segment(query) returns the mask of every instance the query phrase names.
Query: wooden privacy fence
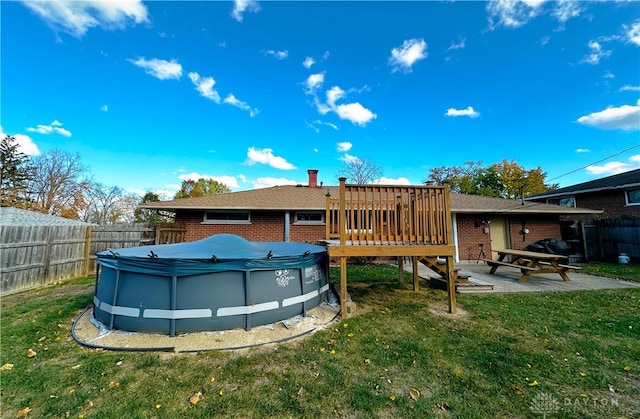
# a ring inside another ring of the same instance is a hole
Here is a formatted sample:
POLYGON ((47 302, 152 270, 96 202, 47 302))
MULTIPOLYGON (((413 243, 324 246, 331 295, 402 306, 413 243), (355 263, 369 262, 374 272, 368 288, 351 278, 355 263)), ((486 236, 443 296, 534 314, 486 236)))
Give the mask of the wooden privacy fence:
POLYGON ((72 226, 0 226, 0 233, 0 269, 1 283, 0 294, 4 294, 42 286, 52 284, 65 279, 87 275, 90 244, 91 227, 86 225, 72 226))
POLYGON ((623 253, 629 256, 632 260, 636 261, 640 259, 640 219, 607 219, 603 220, 596 220, 592 223, 584 224, 584 242, 588 260, 597 260, 614 262, 617 261, 617 256, 623 253))
POLYGON ((96 252, 112 248, 120 248, 156 244, 177 243, 183 241, 185 229, 181 224, 161 224, 137 223, 96 226, 83 225, 75 226, 58 226, 30 225, 0 226, 0 295, 51 285, 63 280, 87 275, 95 271, 96 252))

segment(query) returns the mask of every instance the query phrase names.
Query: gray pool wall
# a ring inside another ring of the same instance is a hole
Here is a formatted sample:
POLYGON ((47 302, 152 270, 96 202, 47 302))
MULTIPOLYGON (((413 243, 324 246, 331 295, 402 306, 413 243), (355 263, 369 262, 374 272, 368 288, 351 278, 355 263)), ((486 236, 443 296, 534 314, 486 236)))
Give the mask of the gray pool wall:
POLYGON ((328 259, 325 247, 302 243, 266 242, 249 242, 237 236, 225 234, 190 243, 107 250, 97 254, 98 272, 94 296, 94 317, 109 328, 127 331, 163 333, 173 336, 187 332, 227 330, 241 327, 246 328, 273 323, 306 313, 326 299, 328 289, 328 259))

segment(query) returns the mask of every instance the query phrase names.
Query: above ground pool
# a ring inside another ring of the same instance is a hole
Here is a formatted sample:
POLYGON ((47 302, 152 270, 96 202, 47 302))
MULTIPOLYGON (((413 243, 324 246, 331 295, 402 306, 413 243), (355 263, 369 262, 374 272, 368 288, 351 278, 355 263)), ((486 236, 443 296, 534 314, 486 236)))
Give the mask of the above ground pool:
POLYGON ((220 234, 194 242, 106 250, 97 253, 97 271, 94 298, 94 317, 108 328, 128 331, 165 333, 175 337, 176 333, 226 330, 240 327, 249 329, 253 326, 268 324, 305 314, 308 309, 318 306, 325 298, 328 290, 328 259, 325 247, 302 243, 278 242, 250 242, 238 236, 227 234, 220 234))

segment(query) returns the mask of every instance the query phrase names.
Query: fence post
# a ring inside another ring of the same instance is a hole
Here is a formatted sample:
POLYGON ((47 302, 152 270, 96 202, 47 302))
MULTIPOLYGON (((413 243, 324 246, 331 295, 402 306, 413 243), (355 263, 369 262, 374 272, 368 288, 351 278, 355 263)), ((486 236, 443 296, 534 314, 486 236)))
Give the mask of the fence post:
POLYGON ((45 238, 44 243, 45 241, 44 259, 43 274, 41 283, 41 287, 49 283, 49 274, 53 242, 52 235, 50 226, 45 226, 45 238))
POLYGON ((83 276, 88 276, 89 272, 90 264, 90 251, 91 243, 92 227, 87 225, 86 229, 85 238, 84 261, 84 265, 83 276))

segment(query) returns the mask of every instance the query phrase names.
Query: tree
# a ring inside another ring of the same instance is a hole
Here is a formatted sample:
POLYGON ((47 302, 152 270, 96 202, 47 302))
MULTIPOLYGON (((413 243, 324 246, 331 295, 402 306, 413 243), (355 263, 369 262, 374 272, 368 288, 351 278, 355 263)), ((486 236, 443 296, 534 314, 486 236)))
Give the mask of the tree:
POLYGON ((346 177, 349 183, 358 184, 366 184, 371 183, 376 179, 382 177, 382 167, 376 163, 367 158, 360 159, 360 158, 355 157, 346 160, 339 172, 339 176, 346 177))
MULTIPOLYGON (((174 221, 174 214, 170 212, 161 210, 140 208, 135 208, 134 214, 135 222, 162 223, 169 223, 174 221)), ((142 198, 139 204, 143 204, 153 202, 160 202, 160 196, 154 192, 148 191, 142 198)))
POLYGON ((109 187, 97 182, 92 182, 87 189, 85 193, 85 206, 80 215, 81 220, 102 225, 133 222, 134 218, 134 210, 140 198, 137 194, 128 193, 118 186, 109 187))
POLYGON ((440 184, 446 180, 453 192, 513 199, 520 198, 557 189, 557 184, 548 185, 544 183, 546 175, 540 167, 531 170, 527 170, 513 160, 504 159, 500 162, 486 167, 480 162, 466 161, 463 166, 447 167, 443 166, 432 168, 429 173, 430 179, 440 184))
POLYGON ((32 168, 29 186, 33 209, 45 213, 77 219, 82 210, 86 207, 85 194, 90 186, 90 181, 84 176, 88 169, 81 163, 79 155, 56 149, 40 155, 32 159, 32 168))
POLYGON ((175 199, 183 198, 207 196, 231 192, 231 189, 226 185, 213 179, 200 178, 196 181, 192 180, 183 180, 180 190, 174 196, 175 199))
POLYGON ((7 135, 0 142, 0 206, 4 207, 9 206, 24 208, 28 206, 28 187, 32 169, 29 164, 28 156, 19 150, 19 145, 14 137, 7 135))

